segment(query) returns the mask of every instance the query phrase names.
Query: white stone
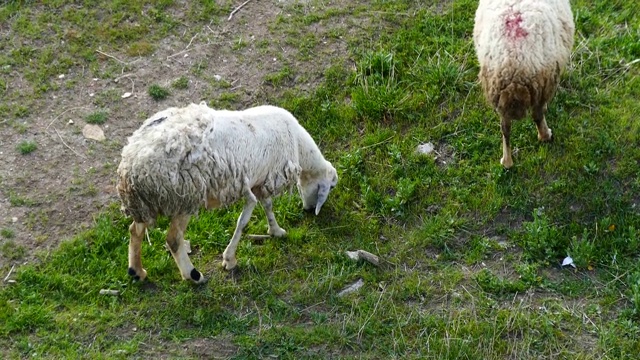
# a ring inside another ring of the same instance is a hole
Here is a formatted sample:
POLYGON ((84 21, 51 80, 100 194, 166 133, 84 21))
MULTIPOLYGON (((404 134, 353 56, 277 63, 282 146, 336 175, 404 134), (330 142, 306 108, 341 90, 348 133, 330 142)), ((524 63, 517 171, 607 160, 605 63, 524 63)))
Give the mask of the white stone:
POLYGON ((348 286, 342 290, 338 293, 338 296, 343 296, 356 291, 360 289, 364 284, 364 282, 362 279, 358 279, 358 281, 348 286))
POLYGON ((425 154, 429 154, 433 152, 435 148, 433 144, 431 142, 427 142, 429 143, 426 143, 418 145, 417 150, 418 153, 425 154))
POLYGON ((85 138, 94 140, 99 141, 104 141, 106 138, 103 131, 100 127, 101 126, 90 124, 88 124, 83 128, 82 133, 85 138))

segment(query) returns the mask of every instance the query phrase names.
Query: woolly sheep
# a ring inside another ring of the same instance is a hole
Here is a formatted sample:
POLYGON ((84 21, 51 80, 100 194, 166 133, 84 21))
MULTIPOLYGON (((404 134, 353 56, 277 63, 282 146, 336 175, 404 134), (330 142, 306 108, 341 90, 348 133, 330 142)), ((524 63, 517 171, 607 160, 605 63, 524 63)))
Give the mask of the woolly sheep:
POLYGON ((183 236, 191 215, 195 214, 203 207, 210 209, 228 205, 242 198, 246 201, 233 235, 223 254, 223 267, 229 271, 237 265, 235 254, 243 229, 247 224, 258 200, 263 206, 268 222, 268 233, 279 238, 287 233, 277 224, 272 208, 272 197, 297 184, 305 210, 315 210, 316 216, 338 180, 336 169, 323 156, 311 136, 287 110, 271 106, 262 106, 240 111, 213 110, 203 103, 182 108, 169 108, 150 117, 129 139, 122 151, 122 159, 117 171, 119 177, 117 187, 125 213, 134 219, 130 226, 129 261, 129 276, 142 281, 147 275, 141 264, 141 245, 146 229, 154 224, 158 214, 171 217, 166 242, 183 278, 200 284, 206 280, 195 268, 188 257, 183 236))
POLYGON ((473 37, 480 68, 479 77, 486 99, 500 115, 503 147, 502 165, 509 169, 513 164, 509 139, 512 120, 517 120, 526 116, 528 110, 532 110, 532 116, 537 128, 539 141, 548 141, 552 139, 552 132, 546 124, 545 117, 548 102, 552 99, 561 74, 569 60, 573 44, 574 26, 569 0, 480 0, 476 13, 473 37))

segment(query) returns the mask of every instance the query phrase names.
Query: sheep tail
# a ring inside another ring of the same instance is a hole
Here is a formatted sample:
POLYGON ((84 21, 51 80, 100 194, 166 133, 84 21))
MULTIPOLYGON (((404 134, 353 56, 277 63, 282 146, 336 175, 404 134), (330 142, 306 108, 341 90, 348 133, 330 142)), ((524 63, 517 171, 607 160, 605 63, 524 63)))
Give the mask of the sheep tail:
POLYGON ((507 87, 500 91, 499 98, 497 104, 497 109, 500 114, 510 119, 521 119, 525 117, 527 111, 530 107, 532 102, 531 95, 527 87, 518 83, 510 83, 507 87))
POLYGON ((132 217, 135 222, 144 223, 149 227, 154 227, 158 213, 153 212, 145 202, 140 197, 140 195, 127 177, 121 175, 116 188, 122 201, 120 210, 127 216, 132 217))

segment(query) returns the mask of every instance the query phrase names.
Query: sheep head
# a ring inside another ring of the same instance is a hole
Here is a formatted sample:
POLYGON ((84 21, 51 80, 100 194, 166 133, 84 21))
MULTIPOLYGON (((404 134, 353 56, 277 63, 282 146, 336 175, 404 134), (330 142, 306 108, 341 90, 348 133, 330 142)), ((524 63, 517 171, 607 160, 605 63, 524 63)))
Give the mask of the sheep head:
POLYGON ((337 171, 330 162, 326 161, 326 167, 315 171, 302 172, 300 179, 297 185, 303 204, 303 208, 307 211, 311 211, 315 208, 315 214, 318 215, 322 206, 326 201, 330 192, 336 185, 338 181, 337 171))

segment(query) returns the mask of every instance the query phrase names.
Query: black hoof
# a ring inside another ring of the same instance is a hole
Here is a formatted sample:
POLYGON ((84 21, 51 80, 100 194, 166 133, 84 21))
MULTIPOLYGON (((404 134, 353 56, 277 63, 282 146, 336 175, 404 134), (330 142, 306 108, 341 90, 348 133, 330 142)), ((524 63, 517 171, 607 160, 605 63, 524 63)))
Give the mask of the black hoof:
POLYGON ((130 267, 128 270, 128 274, 132 277, 134 281, 139 281, 140 279, 140 277, 133 268, 130 267))
POLYGON ((201 273, 194 268, 191 272, 190 275, 191 279, 197 282, 201 279, 201 273))

